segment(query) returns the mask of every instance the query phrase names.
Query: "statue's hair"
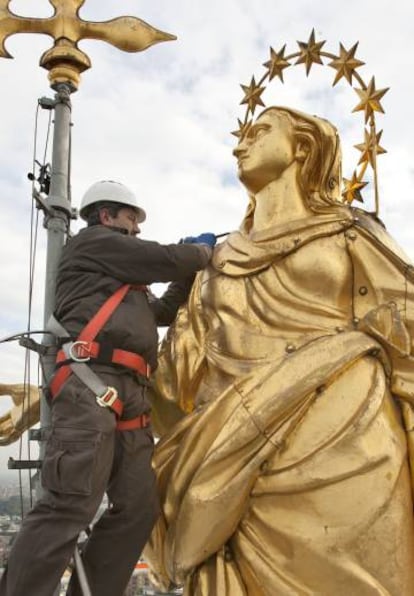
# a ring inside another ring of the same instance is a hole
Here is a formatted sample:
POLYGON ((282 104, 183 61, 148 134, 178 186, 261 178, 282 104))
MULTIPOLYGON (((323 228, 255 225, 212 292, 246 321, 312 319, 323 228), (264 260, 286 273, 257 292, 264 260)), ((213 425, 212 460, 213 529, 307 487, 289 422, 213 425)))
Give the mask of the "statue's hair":
MULTIPOLYGON (((310 115, 285 107, 274 106, 263 110, 259 117, 266 113, 270 114, 283 115, 291 124, 295 143, 301 142, 306 150, 306 156, 300 168, 298 181, 308 208, 316 213, 330 211, 334 206, 338 207, 342 204, 341 197, 341 153, 340 142, 337 130, 330 122, 322 118, 310 115)), ((255 198, 251 196, 243 227, 250 227, 251 217, 255 208, 255 198)))

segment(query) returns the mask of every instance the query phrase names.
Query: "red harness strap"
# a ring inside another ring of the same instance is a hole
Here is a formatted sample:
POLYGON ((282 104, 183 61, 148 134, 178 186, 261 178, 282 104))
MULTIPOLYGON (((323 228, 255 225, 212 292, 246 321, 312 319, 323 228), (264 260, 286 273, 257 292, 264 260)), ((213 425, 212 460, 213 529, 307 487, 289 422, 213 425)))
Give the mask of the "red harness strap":
POLYGON ((92 342, 121 302, 128 292, 130 288, 130 284, 125 284, 119 288, 109 297, 79 334, 78 341, 85 341, 92 342))
POLYGON ((120 420, 117 422, 116 429, 120 431, 123 431, 136 429, 145 428, 149 426, 151 421, 149 414, 143 414, 139 416, 128 420, 120 420))
MULTIPOLYGON (((114 349, 111 354, 109 361, 114 364, 119 364, 132 369, 136 372, 144 376, 148 377, 150 372, 150 367, 142 357, 138 354, 120 349, 114 349)), ((101 346, 98 342, 76 341, 72 346, 70 352, 72 359, 79 362, 83 361, 87 362, 91 359, 98 359, 101 350, 101 346)), ((62 349, 57 353, 56 362, 58 365, 67 361, 68 357, 62 349)))
MULTIPOLYGON (((87 362, 92 358, 96 358, 99 354, 100 347, 99 343, 94 341, 95 338, 114 312, 130 289, 145 291, 147 286, 133 286, 125 284, 109 297, 80 333, 70 350, 70 355, 75 362, 87 362)), ((140 355, 120 349, 114 349, 110 360, 114 363, 125 366, 147 377, 150 373, 150 367, 140 355)), ((67 364, 61 366, 55 374, 49 386, 50 392, 54 399, 63 385, 72 373, 71 366, 67 364)), ((106 394, 98 398, 100 405, 110 407, 120 419, 122 414, 123 404, 114 391, 109 388, 106 394)), ((149 418, 146 414, 129 420, 117 422, 117 430, 129 430, 135 428, 143 428, 149 425, 149 418)), ((57 364, 67 360, 66 353, 62 350, 58 352, 56 360, 57 364)))

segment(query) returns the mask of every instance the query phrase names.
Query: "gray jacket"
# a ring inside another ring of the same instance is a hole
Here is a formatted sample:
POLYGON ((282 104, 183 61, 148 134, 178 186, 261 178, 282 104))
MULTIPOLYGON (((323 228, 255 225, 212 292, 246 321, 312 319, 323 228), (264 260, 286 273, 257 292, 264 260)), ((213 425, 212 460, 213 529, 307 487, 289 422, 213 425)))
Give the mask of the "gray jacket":
POLYGON ((162 297, 157 299, 150 292, 131 290, 126 296, 99 334, 96 340, 118 348, 140 354, 150 365, 152 370, 156 369, 158 339, 157 326, 168 325, 173 321, 179 307, 186 299, 196 271, 205 267, 211 256, 211 250, 208 246, 193 244, 178 244, 164 245, 126 235, 119 230, 98 224, 82 230, 65 245, 57 275, 55 316, 74 339, 109 296, 125 283, 143 285, 159 282, 172 282, 162 297))

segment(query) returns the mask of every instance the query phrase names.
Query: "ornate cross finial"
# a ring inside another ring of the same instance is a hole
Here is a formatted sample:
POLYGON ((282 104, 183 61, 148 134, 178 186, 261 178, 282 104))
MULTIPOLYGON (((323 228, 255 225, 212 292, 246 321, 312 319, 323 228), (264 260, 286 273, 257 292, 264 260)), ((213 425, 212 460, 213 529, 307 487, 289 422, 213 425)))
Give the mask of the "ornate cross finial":
POLYGON ((54 8, 54 16, 47 18, 27 18, 16 15, 9 10, 10 0, 0 0, 0 57, 11 58, 4 45, 6 38, 16 33, 42 33, 51 36, 55 41, 54 46, 41 56, 40 65, 49 71, 49 80, 53 88, 60 83, 68 83, 73 90, 77 90, 80 80, 80 73, 91 67, 91 62, 88 56, 77 47, 78 40, 86 39, 96 39, 105 41, 124 51, 131 52, 143 51, 155 43, 176 39, 175 36, 156 29, 139 18, 128 16, 116 18, 105 22, 88 22, 81 19, 78 14, 85 0, 47 0, 54 8))

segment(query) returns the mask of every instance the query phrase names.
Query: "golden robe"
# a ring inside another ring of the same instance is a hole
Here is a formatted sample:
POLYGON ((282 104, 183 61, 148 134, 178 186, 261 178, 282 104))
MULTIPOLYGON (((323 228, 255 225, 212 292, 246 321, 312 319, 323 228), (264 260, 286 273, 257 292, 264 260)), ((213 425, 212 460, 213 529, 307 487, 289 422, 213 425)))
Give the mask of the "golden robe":
POLYGON ((158 583, 165 587, 171 582, 185 585, 185 594, 198 596, 375 595, 408 596, 414 594, 414 547, 413 506, 409 460, 409 439, 413 429, 414 373, 410 327, 414 333, 413 271, 378 222, 360 212, 343 208, 248 236, 243 230, 230 235, 216 250, 212 264, 198 276, 187 305, 181 311, 162 346, 153 402, 155 425, 166 432, 157 446, 154 463, 158 477, 162 513, 145 553, 158 583))

